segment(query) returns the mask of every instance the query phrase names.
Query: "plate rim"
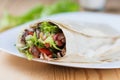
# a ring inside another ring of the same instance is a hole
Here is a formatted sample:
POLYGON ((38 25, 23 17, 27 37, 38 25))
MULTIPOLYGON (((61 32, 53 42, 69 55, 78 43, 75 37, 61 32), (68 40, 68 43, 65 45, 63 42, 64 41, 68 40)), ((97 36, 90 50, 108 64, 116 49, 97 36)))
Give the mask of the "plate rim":
MULTIPOLYGON (((78 68, 83 68, 96 69, 111 69, 120 68, 120 65, 115 67, 116 66, 112 67, 89 67, 85 66, 87 67, 83 66, 82 67, 78 66, 75 66, 62 64, 57 63, 57 64, 54 62, 43 60, 39 60, 33 59, 33 61, 35 61, 49 64, 63 66, 71 67, 78 68)), ((71 13, 61 13, 63 14, 62 15, 71 14, 79 14, 80 13, 85 14, 83 13, 90 14, 101 14, 99 15, 103 14, 101 15, 105 14, 104 15, 112 16, 110 15, 118 17, 119 16, 120 17, 119 15, 110 14, 104 13, 100 13, 86 12, 73 12, 71 13)), ((0 50, 4 51, 8 53, 19 57, 27 59, 25 57, 21 56, 15 55, 15 53, 5 50, 1 48, 0 49, 0 50)), ((29 24, 35 21, 35 22, 41 20, 45 18, 43 18, 41 19, 35 20, 27 23, 25 24, 20 25, 21 27, 25 25, 29 24)), ((16 28, 14 28, 6 31, 2 33, 0 33, 0 36, 3 34, 8 32, 14 29, 20 28, 18 27, 16 28)), ((55 15, 50 16, 52 17, 57 16, 61 15, 61 14, 57 14, 55 15)), ((21 53, 20 52, 20 54, 21 54, 21 53)))

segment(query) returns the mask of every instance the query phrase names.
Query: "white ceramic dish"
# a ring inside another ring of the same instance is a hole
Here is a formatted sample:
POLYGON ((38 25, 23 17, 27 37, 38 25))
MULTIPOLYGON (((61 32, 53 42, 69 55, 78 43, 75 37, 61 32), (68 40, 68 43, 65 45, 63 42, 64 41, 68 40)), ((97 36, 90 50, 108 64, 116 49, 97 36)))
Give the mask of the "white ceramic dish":
MULTIPOLYGON (((108 26, 108 25, 115 29, 116 31, 120 32, 120 16, 118 15, 107 14, 99 13, 82 12, 76 12, 74 13, 68 13, 55 15, 47 18, 47 19, 51 19, 54 20, 58 19, 62 19, 66 20, 65 19, 78 21, 82 23, 88 23, 103 24, 108 26)), ((17 40, 18 35, 21 30, 26 26, 32 24, 34 22, 36 22, 40 20, 36 20, 34 21, 33 21, 29 23, 22 25, 16 28, 12 29, 0 34, 0 50, 2 50, 8 52, 10 54, 15 55, 19 57, 26 58, 20 53, 19 53, 15 46, 14 46, 17 40)), ((105 69, 116 68, 120 68, 120 61, 109 62, 99 63, 71 63, 55 62, 42 60, 36 59, 33 60, 35 61, 42 62, 50 64, 58 65, 63 66, 73 67, 82 68, 94 68, 105 69)), ((42 18, 45 19, 46 19, 46 18, 42 18)))

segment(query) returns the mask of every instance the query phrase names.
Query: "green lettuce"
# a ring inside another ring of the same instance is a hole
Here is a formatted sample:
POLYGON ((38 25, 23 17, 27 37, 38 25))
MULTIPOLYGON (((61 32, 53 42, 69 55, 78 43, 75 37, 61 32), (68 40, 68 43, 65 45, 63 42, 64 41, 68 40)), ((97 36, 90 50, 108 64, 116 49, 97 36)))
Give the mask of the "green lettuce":
POLYGON ((33 58, 32 54, 28 51, 28 50, 24 52, 28 60, 32 60, 33 58))
POLYGON ((23 24, 32 20, 39 19, 39 18, 55 14, 59 13, 68 12, 79 11, 79 8, 78 3, 73 0, 59 0, 55 3, 47 6, 41 5, 41 4, 33 8, 24 14, 18 16, 14 16, 8 13, 9 12, 5 12, 4 16, 3 14, 3 17, 0 22, 0 32, 1 32, 14 27, 19 25, 23 24))
POLYGON ((40 26, 41 31, 46 34, 49 33, 51 34, 59 32, 60 29, 55 25, 52 25, 48 22, 42 22, 40 26))
POLYGON ((42 43, 49 43, 51 47, 53 47, 58 50, 62 50, 61 49, 57 47, 55 41, 54 41, 52 36, 50 36, 42 43))

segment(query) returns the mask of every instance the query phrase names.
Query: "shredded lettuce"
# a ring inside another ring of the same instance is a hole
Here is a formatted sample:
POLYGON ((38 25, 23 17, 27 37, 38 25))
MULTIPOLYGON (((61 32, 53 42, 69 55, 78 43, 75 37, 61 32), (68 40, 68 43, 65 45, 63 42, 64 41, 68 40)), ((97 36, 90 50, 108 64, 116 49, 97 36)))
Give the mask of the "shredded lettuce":
POLYGON ((38 41, 37 36, 35 31, 32 37, 32 35, 27 36, 26 39, 27 45, 29 46, 35 44, 33 45, 37 45, 38 41))
POLYGON ((49 36, 44 42, 45 43, 49 43, 50 45, 51 46, 58 50, 62 50, 61 49, 57 47, 55 42, 52 37, 53 36, 49 36))
POLYGON ((26 46, 24 47, 18 48, 20 52, 22 52, 30 47, 26 46))
POLYGON ((28 60, 32 60, 33 58, 32 53, 31 55, 29 51, 25 51, 25 54, 28 60))
POLYGON ((34 37, 31 35, 29 35, 25 38, 26 42, 26 46, 30 47, 34 44, 32 38, 34 37))
POLYGON ((45 22, 45 21, 41 23, 40 28, 42 32, 46 34, 50 33, 50 34, 59 32, 60 29, 56 26, 55 25, 51 25, 49 22, 45 22))
POLYGON ((51 35, 47 36, 47 40, 46 38, 44 42, 41 38, 38 40, 44 44, 47 43, 49 43, 51 47, 53 47, 58 50, 62 50, 61 49, 57 47, 55 41, 53 39, 52 34, 59 32, 60 30, 56 25, 52 25, 48 22, 44 22, 46 21, 42 22, 40 26, 40 30, 46 35, 46 34, 50 34, 51 35))
POLYGON ((34 32, 32 40, 37 47, 37 45, 38 41, 36 32, 34 32))
POLYGON ((26 39, 26 46, 29 46, 30 47, 34 45, 40 47, 41 48, 45 47, 44 46, 43 42, 38 39, 37 38, 36 32, 34 32, 33 36, 31 35, 27 36, 26 39))
POLYGON ((51 46, 58 50, 62 50, 61 49, 57 47, 55 41, 53 39, 52 34, 57 33, 61 30, 55 25, 52 25, 48 22, 42 22, 40 26, 41 31, 45 34, 50 34, 50 35, 46 37, 48 38, 44 40, 46 41, 42 41, 42 39, 39 40, 44 43, 45 45, 45 43, 49 43, 50 45, 51 46))

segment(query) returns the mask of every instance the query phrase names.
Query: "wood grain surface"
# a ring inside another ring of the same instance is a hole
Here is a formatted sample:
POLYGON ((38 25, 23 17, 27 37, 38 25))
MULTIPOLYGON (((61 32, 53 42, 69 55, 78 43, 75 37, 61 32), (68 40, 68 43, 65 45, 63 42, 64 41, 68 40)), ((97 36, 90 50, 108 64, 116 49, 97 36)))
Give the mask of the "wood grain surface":
MULTIPOLYGON (((0 80, 120 80, 120 69, 111 69, 107 70, 103 69, 102 70, 92 69, 82 69, 66 67, 58 66, 42 63, 31 61, 29 61, 25 59, 14 56, 2 51, 0 51, 0 80)), ((40 3, 46 5, 51 3, 56 0, 0 0, 0 17, 6 8, 9 12, 15 15, 18 15, 23 13, 27 10, 36 5, 40 3)), ((119 14, 120 12, 120 0, 108 0, 105 12, 119 14)))

